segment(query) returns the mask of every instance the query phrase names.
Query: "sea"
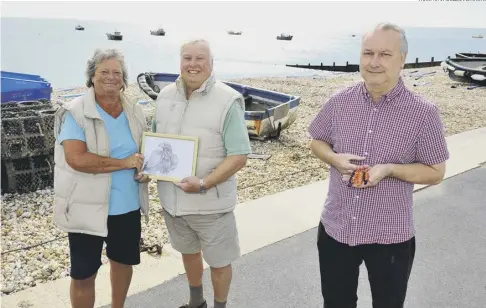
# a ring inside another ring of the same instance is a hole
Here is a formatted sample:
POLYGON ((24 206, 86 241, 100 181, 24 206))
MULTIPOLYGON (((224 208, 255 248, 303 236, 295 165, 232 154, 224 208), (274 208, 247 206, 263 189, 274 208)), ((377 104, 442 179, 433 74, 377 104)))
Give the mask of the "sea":
MULTIPOLYGON (((166 29, 166 36, 161 37, 150 35, 151 28, 143 24, 121 23, 88 20, 16 18, 1 18, 1 70, 40 75, 51 83, 52 87, 58 89, 81 86, 85 83, 85 73, 86 62, 96 48, 118 48, 124 52, 128 70, 130 83, 135 82, 137 75, 144 72, 158 72, 179 73, 179 62, 180 44, 187 39, 201 37, 210 41, 214 56, 214 70, 218 78, 225 79, 252 77, 315 76, 331 74, 328 72, 287 67, 286 64, 333 65, 358 64, 362 28, 355 31, 313 27, 308 29, 288 30, 295 37, 290 41, 282 41, 275 39, 279 33, 265 29, 251 29, 243 32, 241 36, 228 35, 225 28, 201 31, 174 26, 166 29), (123 41, 108 41, 106 33, 120 31, 123 35, 123 41), (85 31, 75 31, 76 24, 84 25, 85 31)), ((460 52, 481 52, 486 53, 486 29, 456 28, 433 28, 405 27, 409 45, 409 53, 406 62, 414 62, 417 57, 421 61, 430 61, 433 56, 436 62, 451 57, 460 52), (471 36, 482 34, 485 38, 479 39, 471 36)))

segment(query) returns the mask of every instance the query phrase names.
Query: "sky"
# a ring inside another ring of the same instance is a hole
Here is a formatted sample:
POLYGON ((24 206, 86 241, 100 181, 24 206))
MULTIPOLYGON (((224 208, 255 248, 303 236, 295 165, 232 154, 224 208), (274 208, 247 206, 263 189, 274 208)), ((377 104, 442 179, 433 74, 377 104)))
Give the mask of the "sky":
POLYGON ((221 28, 239 30, 264 28, 284 32, 287 27, 295 30, 316 27, 351 29, 358 29, 384 21, 391 21, 403 26, 414 26, 486 28, 486 1, 376 1, 372 2, 358 1, 314 1, 305 2, 281 1, 217 1, 209 2, 179 1, 175 2, 167 1, 20 1, 1 1, 1 17, 68 18, 83 20, 100 20, 182 28, 187 30, 221 28))

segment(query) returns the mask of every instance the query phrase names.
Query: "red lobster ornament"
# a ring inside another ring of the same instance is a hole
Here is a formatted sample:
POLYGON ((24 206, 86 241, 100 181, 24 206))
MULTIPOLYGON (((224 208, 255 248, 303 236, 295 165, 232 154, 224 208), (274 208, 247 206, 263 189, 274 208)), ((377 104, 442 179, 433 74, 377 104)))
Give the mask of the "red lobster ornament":
POLYGON ((358 186, 365 185, 368 183, 369 179, 369 173, 366 167, 358 166, 359 167, 355 170, 354 170, 350 177, 348 184, 349 187, 352 187, 353 185, 358 186))

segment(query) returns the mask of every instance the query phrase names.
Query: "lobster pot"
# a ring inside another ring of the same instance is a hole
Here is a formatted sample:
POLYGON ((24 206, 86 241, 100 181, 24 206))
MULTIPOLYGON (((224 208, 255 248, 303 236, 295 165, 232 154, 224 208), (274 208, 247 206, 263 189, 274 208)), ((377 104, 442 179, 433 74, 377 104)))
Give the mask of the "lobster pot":
POLYGON ((13 159, 38 155, 45 154, 52 152, 54 147, 55 139, 53 130, 55 110, 37 110, 11 111, 4 111, 2 108, 1 121, 1 159, 13 159))
POLYGON ((54 126, 55 110, 48 100, 42 100, 36 101, 10 102, 1 104, 1 133, 2 193, 7 192, 16 192, 23 193, 52 186, 53 180, 53 155, 55 143, 54 126))
POLYGON ((56 141, 54 133, 54 125, 55 115, 56 111, 52 109, 48 110, 43 110, 39 111, 41 119, 42 134, 44 135, 45 141, 45 147, 49 149, 53 149, 55 145, 55 141, 56 141))
POLYGON ((9 102, 0 104, 2 112, 15 112, 29 110, 37 110, 52 109, 52 105, 51 104, 48 100, 44 99, 41 99, 37 101, 31 101, 9 102))
POLYGON ((25 193, 47 188, 53 186, 54 158, 53 152, 49 154, 6 160, 2 160, 2 169, 6 169, 2 173, 2 179, 5 175, 7 181, 2 180, 2 191, 7 192, 12 192, 25 193))

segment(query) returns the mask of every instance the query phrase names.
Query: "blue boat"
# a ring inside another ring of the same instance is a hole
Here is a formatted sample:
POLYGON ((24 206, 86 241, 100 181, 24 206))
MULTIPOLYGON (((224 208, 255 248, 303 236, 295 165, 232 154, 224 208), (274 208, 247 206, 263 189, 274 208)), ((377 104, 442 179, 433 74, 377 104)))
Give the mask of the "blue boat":
MULTIPOLYGON (((245 116, 249 137, 253 139, 263 140, 271 138, 279 138, 281 131, 289 127, 295 121, 300 103, 300 97, 268 90, 253 87, 232 82, 222 81, 226 84, 236 90, 243 95, 245 102, 245 116)), ((155 100, 162 88, 174 82, 179 76, 179 74, 163 73, 154 73, 148 72, 137 75, 137 82, 139 86, 151 99, 155 100)))
POLYGON ((41 99, 51 100, 52 87, 48 81, 37 75, 27 74, 5 71, 1 71, 1 103, 24 101, 33 101, 41 99))

